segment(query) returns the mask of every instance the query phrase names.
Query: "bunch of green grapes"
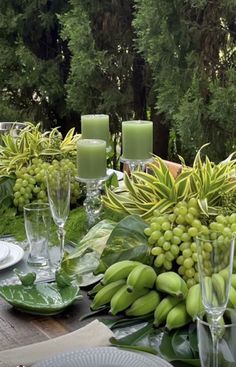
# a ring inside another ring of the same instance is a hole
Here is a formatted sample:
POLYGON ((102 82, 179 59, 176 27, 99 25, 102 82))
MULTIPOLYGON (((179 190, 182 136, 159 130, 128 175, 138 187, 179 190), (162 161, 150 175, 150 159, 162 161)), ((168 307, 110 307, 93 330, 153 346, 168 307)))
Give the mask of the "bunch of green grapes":
POLYGON ((16 179, 15 184, 13 188, 14 194, 14 205, 19 209, 17 210, 22 211, 24 206, 25 205, 33 201, 42 202, 46 202, 48 201, 46 185, 46 171, 52 172, 60 170, 71 171, 71 203, 74 204, 78 200, 81 195, 81 191, 79 183, 77 182, 75 178, 77 174, 77 169, 75 163, 68 159, 56 160, 55 158, 52 163, 46 162, 39 158, 33 158, 31 164, 16 171, 16 179))
MULTIPOLYGON (((235 232, 236 220, 236 214, 226 217, 222 215, 217 216, 214 222, 207 226, 201 223, 200 217, 201 213, 196 198, 192 198, 187 202, 184 201, 177 203, 171 214, 161 214, 157 211, 154 211, 153 217, 150 222, 150 226, 145 229, 145 233, 148 237, 148 244, 152 247, 151 252, 155 257, 154 264, 155 268, 163 268, 167 271, 177 267, 177 271, 187 283, 189 287, 197 283, 199 280, 197 260, 197 246, 195 239, 200 233, 209 236, 213 235, 213 230, 218 231, 222 230, 222 236, 235 232)), ((206 261, 211 251, 210 246, 206 246, 206 261)))

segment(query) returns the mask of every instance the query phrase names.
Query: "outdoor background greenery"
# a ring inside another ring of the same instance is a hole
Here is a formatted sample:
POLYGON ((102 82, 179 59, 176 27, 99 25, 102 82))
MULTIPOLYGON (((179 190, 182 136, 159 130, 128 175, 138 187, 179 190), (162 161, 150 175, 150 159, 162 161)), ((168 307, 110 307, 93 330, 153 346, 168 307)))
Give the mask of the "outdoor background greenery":
POLYGON ((64 134, 74 125, 80 132, 80 115, 90 113, 109 113, 113 135, 117 140, 121 127, 121 121, 129 119, 151 119, 154 123, 154 152, 164 158, 177 161, 177 154, 182 155, 189 164, 201 145, 207 142, 211 143, 206 153, 216 162, 223 159, 236 148, 236 0, 55 0, 1 0, 0 5, 0 121, 41 121, 45 128, 60 126, 64 134))

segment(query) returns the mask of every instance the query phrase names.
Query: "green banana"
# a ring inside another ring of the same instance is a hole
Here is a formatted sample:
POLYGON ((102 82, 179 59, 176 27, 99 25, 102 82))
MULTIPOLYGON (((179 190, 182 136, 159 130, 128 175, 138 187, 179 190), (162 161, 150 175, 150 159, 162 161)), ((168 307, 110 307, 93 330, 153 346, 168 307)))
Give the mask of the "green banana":
POLYGON ((124 260, 113 264, 105 270, 104 276, 102 280, 103 281, 101 281, 103 285, 122 279, 126 279, 129 274, 136 266, 140 264, 141 263, 130 260, 124 260))
POLYGON ((127 280, 127 287, 128 291, 132 292, 134 290, 139 290, 145 288, 151 288, 154 286, 155 282, 157 276, 155 270, 150 266, 142 264, 140 264, 135 267, 129 274, 127 280))
POLYGON ((116 315, 117 313, 125 310, 137 299, 143 296, 149 292, 150 290, 146 288, 144 288, 141 290, 135 290, 132 292, 128 292, 127 289, 127 285, 125 284, 114 294, 111 300, 110 304, 111 308, 110 307, 110 312, 112 315, 116 315))
POLYGON ((228 307, 235 308, 236 308, 236 291, 234 287, 232 285, 229 290, 229 296, 228 307))
POLYGON ((211 304, 212 303, 213 295, 213 290, 212 281, 211 277, 207 276, 204 279, 203 286, 202 288, 204 292, 202 292, 202 295, 205 294, 205 301, 207 304, 211 304))
POLYGON ((236 274, 232 274, 231 279, 231 284, 236 290, 236 274))
POLYGON ((226 280, 224 281, 228 281, 229 277, 229 273, 230 275, 228 268, 225 268, 221 270, 220 269, 219 274, 226 280))
POLYGON ((157 327, 163 323, 166 319, 167 316, 171 309, 175 307, 177 304, 181 302, 182 301, 178 298, 170 295, 161 300, 161 301, 157 306, 154 313, 154 326, 157 327))
POLYGON ((95 310, 104 305, 110 302, 115 293, 126 283, 124 279, 122 279, 110 283, 104 286, 98 291, 93 300, 90 306, 92 310, 95 310))
POLYGON ((182 279, 180 275, 172 271, 168 271, 170 272, 165 272, 158 275, 156 279, 156 289, 171 295, 176 296, 181 298, 185 298, 188 292, 188 288, 186 282, 182 279))
POLYGON ((137 299, 132 303, 131 307, 126 310, 125 313, 128 316, 139 316, 148 314, 154 311, 159 303, 160 303, 160 296, 158 292, 154 290, 150 290, 146 295, 142 296, 137 299))
POLYGON ((212 284, 214 292, 216 295, 217 300, 218 300, 217 304, 220 305, 223 301, 224 303, 225 297, 225 281, 223 277, 218 273, 214 273, 212 276, 212 284))
MULTIPOLYGON (((224 278, 225 282, 228 282, 230 274, 228 269, 226 268, 222 270, 218 273, 224 278)), ((231 284, 236 290, 236 274, 232 274, 231 277, 231 284)))
POLYGON ((191 318, 187 312, 186 307, 186 305, 184 301, 182 301, 173 308, 170 311, 167 316, 166 321, 166 328, 169 330, 179 328, 185 325, 191 321, 191 318))
POLYGON ((204 311, 204 307, 202 303, 202 299, 201 294, 200 284, 199 283, 194 285, 190 288, 189 289, 186 299, 186 308, 188 313, 192 318, 194 321, 196 318, 197 314, 202 313, 200 312, 204 311))
POLYGON ((97 283, 89 292, 88 290, 88 295, 89 297, 93 297, 97 292, 101 290, 104 286, 100 281, 99 283, 97 283))

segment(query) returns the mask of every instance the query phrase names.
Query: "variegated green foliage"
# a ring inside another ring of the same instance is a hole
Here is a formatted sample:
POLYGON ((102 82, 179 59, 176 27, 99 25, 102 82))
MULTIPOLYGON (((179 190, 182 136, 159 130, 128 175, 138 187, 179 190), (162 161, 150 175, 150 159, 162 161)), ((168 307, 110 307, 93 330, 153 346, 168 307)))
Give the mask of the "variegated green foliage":
POLYGON ((129 214, 135 214, 140 215, 143 219, 147 219, 151 217, 154 210, 158 209, 161 212, 171 212, 171 210, 176 203, 183 200, 187 200, 192 197, 197 197, 201 209, 204 214, 216 214, 222 195, 236 191, 236 180, 235 176, 236 162, 233 158, 233 154, 226 160, 218 164, 213 163, 209 161, 208 156, 203 163, 200 154, 200 149, 195 158, 192 168, 186 166, 184 160, 180 156, 183 166, 183 170, 175 179, 162 159, 158 157, 154 157, 153 163, 149 165, 150 173, 138 171, 133 172, 130 178, 125 172, 124 181, 124 190, 119 188, 114 190, 107 188, 103 201, 106 206, 116 211, 129 214))
MULTIPOLYGON (((191 171, 190 180, 190 184, 191 192, 195 194, 198 198, 199 205, 203 213, 207 215, 211 214, 213 215, 217 213, 218 206, 220 205, 221 199, 224 195, 233 194, 236 192, 236 159, 232 159, 235 153, 233 153, 225 160, 217 164, 210 161, 208 157, 206 157, 204 163, 200 157, 201 148, 196 155, 192 169, 184 166, 183 170, 187 172, 191 171)), ((181 162, 184 164, 184 161, 181 162)))
POLYGON ((29 163, 32 158, 37 157, 41 157, 50 158, 56 156, 65 155, 69 154, 74 156, 76 153, 76 143, 80 136, 79 134, 75 134, 74 128, 68 131, 68 132, 64 139, 58 129, 59 128, 55 128, 50 131, 41 132, 40 124, 35 125, 29 122, 25 126, 21 131, 17 137, 15 137, 10 133, 2 136, 2 145, 0 145, 0 175, 9 175, 29 163))

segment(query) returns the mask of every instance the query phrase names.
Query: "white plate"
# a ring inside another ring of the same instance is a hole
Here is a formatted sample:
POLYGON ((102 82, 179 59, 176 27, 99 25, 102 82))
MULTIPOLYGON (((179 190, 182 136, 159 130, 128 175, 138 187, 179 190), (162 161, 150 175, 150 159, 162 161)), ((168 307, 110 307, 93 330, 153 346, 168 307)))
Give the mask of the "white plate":
POLYGON ((0 263, 0 270, 2 270, 11 266, 17 263, 18 262, 23 258, 24 254, 24 250, 19 246, 15 244, 9 242, 5 242, 4 240, 5 245, 6 243, 9 249, 9 254, 5 260, 0 263))
POLYGON ((0 262, 1 262, 6 259, 10 252, 10 250, 8 246, 9 245, 5 243, 7 242, 1 241, 0 242, 0 262))
POLYGON ((123 172, 112 169, 107 169, 107 175, 109 175, 109 176, 113 174, 114 172, 117 176, 118 181, 123 180, 123 176, 124 176, 123 172))
POLYGON ((122 350, 112 347, 98 347, 94 348, 81 349, 77 351, 60 354, 48 359, 44 360, 33 365, 32 367, 100 367, 172 367, 169 363, 158 357, 153 358, 149 358, 149 357, 140 353, 136 353, 129 351, 122 350))

